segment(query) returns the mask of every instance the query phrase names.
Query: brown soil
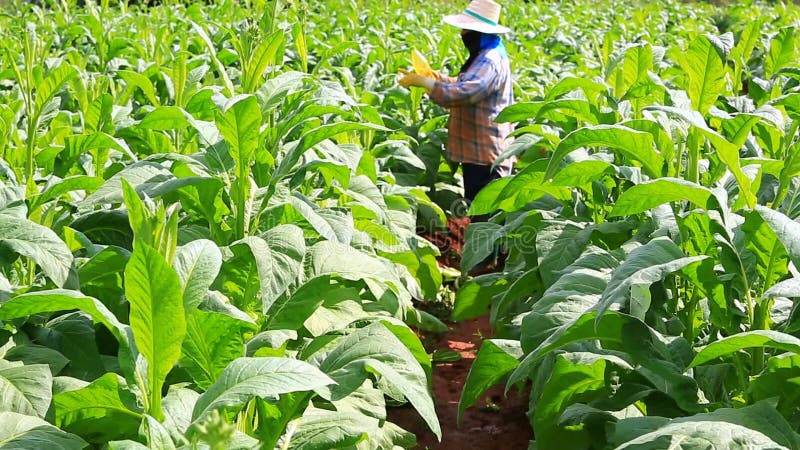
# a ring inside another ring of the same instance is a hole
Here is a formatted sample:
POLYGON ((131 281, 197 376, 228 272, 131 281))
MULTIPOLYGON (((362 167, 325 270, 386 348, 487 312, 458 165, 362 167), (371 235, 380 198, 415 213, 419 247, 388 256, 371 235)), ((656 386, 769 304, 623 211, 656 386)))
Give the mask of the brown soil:
POLYGON ((422 236, 437 246, 440 251, 440 255, 437 259, 440 265, 459 269, 466 229, 470 222, 470 217, 450 217, 447 221, 445 230, 435 232, 431 235, 427 234, 422 234, 422 236))
POLYGON ((533 435, 526 413, 528 408, 527 394, 521 394, 513 389, 506 398, 503 393, 504 386, 495 386, 480 397, 476 405, 463 413, 460 425, 457 421, 458 405, 463 387, 482 340, 491 336, 491 329, 486 315, 476 319, 451 324, 449 332, 437 337, 427 351, 448 350, 458 352, 461 356, 460 361, 436 364, 433 368, 433 390, 436 409, 443 433, 441 444, 411 406, 389 409, 389 420, 414 433, 418 440, 417 449, 464 450, 488 450, 493 449, 526 450, 533 435))

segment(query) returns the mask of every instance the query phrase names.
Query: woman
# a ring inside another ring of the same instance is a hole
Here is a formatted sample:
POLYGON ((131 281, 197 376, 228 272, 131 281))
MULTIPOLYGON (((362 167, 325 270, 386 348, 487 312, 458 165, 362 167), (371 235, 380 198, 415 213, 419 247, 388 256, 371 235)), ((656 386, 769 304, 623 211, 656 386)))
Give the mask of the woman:
POLYGON ((403 71, 404 75, 400 80, 402 87, 414 86, 426 88, 432 101, 450 109, 448 132, 447 156, 451 161, 461 163, 464 182, 464 197, 470 204, 479 191, 490 182, 510 173, 514 161, 509 159, 492 168, 496 159, 509 145, 509 134, 514 130, 511 123, 497 123, 493 121, 503 109, 513 103, 512 78, 507 54, 499 35, 511 30, 498 24, 501 6, 492 0, 473 0, 462 14, 446 16, 444 22, 461 29, 461 38, 469 53, 469 57, 461 68, 457 78, 446 77, 434 72, 433 78, 403 71))

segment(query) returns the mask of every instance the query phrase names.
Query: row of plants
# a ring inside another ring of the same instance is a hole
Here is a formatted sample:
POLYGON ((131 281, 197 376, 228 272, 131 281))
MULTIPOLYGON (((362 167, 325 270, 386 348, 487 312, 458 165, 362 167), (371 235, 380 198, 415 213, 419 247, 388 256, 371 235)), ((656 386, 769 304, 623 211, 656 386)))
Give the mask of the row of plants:
POLYGON ((653 31, 665 24, 656 19, 631 38, 622 31, 609 33, 575 61, 575 75, 561 76, 538 96, 503 110, 497 121, 519 123, 516 141, 507 153, 521 157, 516 175, 493 182, 478 195, 470 210, 476 214, 501 211, 488 222, 469 225, 462 269, 467 271, 501 245, 509 251, 504 271, 471 279, 457 292, 454 319, 474 318, 489 309, 496 336, 483 342, 462 394, 460 410, 473 406, 481 393, 493 385, 526 386, 530 393, 529 417, 536 436, 532 449, 800 448, 796 378, 800 370, 797 306, 800 254, 798 139, 798 8, 781 4, 775 9, 749 2, 697 18, 702 26, 683 33, 671 18, 670 4, 662 4, 661 17, 676 26, 666 41, 653 31))
POLYGON ((0 81, 0 339, 0 448, 188 448, 377 449, 413 447, 416 437, 386 419, 387 406, 410 403, 436 435, 441 433, 430 392, 431 361, 409 324, 424 330, 443 330, 441 321, 413 307, 412 300, 435 299, 442 283, 434 246, 416 235, 418 209, 443 223, 444 214, 415 183, 399 183, 389 169, 398 162, 425 169, 375 100, 366 102, 352 87, 321 71, 307 28, 330 10, 311 11, 298 3, 184 5, 142 6, 57 2, 38 6, 15 2, 1 18, 3 61, 0 81))

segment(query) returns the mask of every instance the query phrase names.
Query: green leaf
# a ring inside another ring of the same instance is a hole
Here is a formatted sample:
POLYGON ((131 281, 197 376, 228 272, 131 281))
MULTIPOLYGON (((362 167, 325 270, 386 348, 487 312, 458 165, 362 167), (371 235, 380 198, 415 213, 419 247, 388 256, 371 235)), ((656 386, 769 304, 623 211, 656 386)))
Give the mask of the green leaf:
POLYGON ((756 210, 773 230, 785 248, 791 260, 796 267, 800 268, 800 224, 792 220, 782 213, 757 204, 756 210))
POLYGON ((477 317, 485 314, 495 295, 505 292, 508 288, 510 281, 501 274, 487 274, 470 280, 457 291, 456 295, 456 299, 453 307, 452 320, 459 321, 477 317))
POLYGON ((576 448, 583 448, 590 444, 591 440, 587 432, 581 429, 566 429, 558 425, 559 419, 568 406, 578 401, 586 401, 603 394, 606 386, 605 369, 609 363, 630 369, 629 365, 617 357, 580 352, 581 353, 563 353, 556 356, 556 360, 548 382, 544 386, 541 396, 537 402, 532 422, 536 433, 537 443, 544 448, 557 448, 565 443, 576 448))
POLYGON ((800 437, 773 407, 764 402, 760 402, 753 405, 737 409, 727 408, 718 409, 713 412, 675 419, 655 430, 642 435, 617 447, 619 449, 653 450, 666 448, 687 450, 701 448, 750 449, 790 449, 800 447, 800 437))
POLYGON ((188 114, 182 108, 175 106, 162 106, 155 109, 146 115, 140 123, 139 126, 146 129, 163 131, 168 130, 179 130, 189 126, 190 122, 187 118, 188 114))
POLYGON ((549 162, 545 176, 545 180, 550 180, 559 169, 559 165, 570 152, 582 147, 605 147, 616 151, 630 160, 641 163, 646 174, 652 177, 660 177, 664 163, 662 157, 655 148, 653 137, 650 133, 638 131, 619 125, 599 125, 597 126, 580 128, 567 135, 558 145, 549 162))
POLYGON ((67 63, 63 63, 49 73, 42 83, 37 84, 36 88, 35 103, 36 111, 40 113, 55 95, 64 83, 79 74, 75 67, 67 63))
POLYGON ((698 352, 689 367, 694 367, 708 362, 720 357, 729 355, 743 349, 757 347, 767 347, 795 353, 800 353, 800 339, 788 334, 771 330, 753 330, 755 331, 744 332, 723 338, 708 345, 698 352))
POLYGON ((764 74, 766 78, 771 78, 781 69, 794 63, 796 58, 795 49, 796 38, 795 37, 795 26, 788 26, 780 29, 770 42, 769 51, 764 62, 764 74))
POLYGON ((142 418, 142 410, 137 404, 136 396, 132 393, 121 383, 118 374, 108 373, 82 388, 57 394, 53 398, 54 424, 64 430, 81 436, 90 442, 100 444, 117 439, 136 438, 142 418))
POLYGON ((73 256, 66 244, 50 229, 26 219, 6 214, 0 214, 0 253, 5 253, 2 259, 6 261, 10 252, 31 258, 54 283, 60 287, 66 283, 69 271, 73 261, 73 256))
POLYGON ((309 408, 303 414, 295 423, 289 425, 294 431, 287 437, 289 441, 288 449, 299 450, 321 450, 335 448, 348 448, 368 439, 370 428, 377 428, 377 420, 371 420, 363 415, 309 408))
POLYGON ((570 269, 545 291, 541 298, 533 305, 530 312, 523 318, 520 339, 523 349, 529 352, 535 349, 558 329, 575 320, 597 304, 611 277, 610 270, 601 267, 597 270, 582 268, 570 269))
POLYGON ((474 362, 473 362, 463 388, 458 408, 458 419, 459 423, 464 410, 473 406, 481 394, 491 387, 497 384, 519 365, 519 360, 523 355, 519 342, 511 340, 489 339, 483 341, 474 362))
POLYGON ((162 450, 175 450, 176 448, 168 430, 161 423, 151 416, 146 415, 142 424, 142 433, 146 438, 149 448, 156 448, 162 450))
POLYGON ((121 323, 108 308, 99 301, 76 291, 60 290, 50 290, 18 295, 0 306, 0 320, 9 320, 37 314, 72 310, 77 309, 89 315, 94 322, 103 324, 114 336, 120 344, 119 359, 121 368, 128 377, 132 377, 134 372, 134 362, 133 349, 129 339, 129 328, 121 323))
POLYGON ((0 411, 16 412, 44 418, 50 404, 52 396, 52 375, 48 366, 44 364, 26 365, 0 360, 0 411))
POLYGON ((105 184, 94 192, 81 202, 80 207, 89 208, 102 204, 123 203, 122 179, 126 180, 136 191, 140 195, 146 195, 152 199, 177 190, 185 186, 197 185, 208 181, 209 177, 195 177, 177 178, 161 164, 150 161, 140 161, 129 165, 108 179, 105 184))
POLYGON ((245 338, 244 333, 255 329, 253 324, 241 321, 224 314, 208 312, 200 310, 193 310, 187 319, 187 333, 182 346, 183 357, 181 364, 189 373, 197 386, 202 389, 206 389, 215 382, 226 366, 236 358, 244 356, 245 338))
POLYGON ((698 36, 689 46, 686 52, 682 53, 679 62, 687 78, 686 90, 691 100, 692 108, 705 115, 714 104, 725 87, 725 77, 723 55, 707 36, 698 36))
POLYGON ((51 374, 55 376, 66 366, 70 364, 70 360, 64 356, 61 352, 43 345, 29 344, 17 345, 8 350, 2 358, 8 361, 18 361, 24 363, 25 365, 46 364, 50 369, 51 374))
POLYGON ((797 381, 800 377, 800 355, 786 353, 768 359, 764 372, 752 378, 747 390, 749 397, 754 401, 768 400, 778 398, 777 410, 788 420, 790 420, 797 411, 800 404, 800 392, 797 388, 797 381))
MULTIPOLYGON (((241 252, 246 247, 253 258, 247 266, 235 264, 233 260, 226 261, 223 267, 223 274, 232 280, 244 280, 253 276, 249 265, 254 265, 258 276, 256 280, 260 289, 261 306, 263 311, 267 311, 277 299, 287 291, 297 280, 303 270, 303 259, 306 252, 305 240, 301 229, 294 225, 281 225, 269 230, 262 238, 250 236, 234 243, 231 247, 236 251, 241 252)), ((239 282, 240 287, 244 287, 245 283, 239 282)))
POLYGON ((643 319, 650 305, 649 291, 644 292, 644 296, 639 295, 641 289, 647 290, 651 284, 663 279, 668 275, 692 263, 707 258, 707 256, 684 257, 679 247, 666 237, 662 237, 653 240, 644 245, 633 250, 619 268, 615 270, 608 284, 598 305, 599 317, 614 304, 624 304, 630 301, 630 309, 633 316, 643 319))
POLYGON ((480 222, 478 223, 470 223, 467 228, 464 239, 465 239, 460 266, 462 274, 466 274, 470 270, 494 252, 495 242, 503 236, 503 227, 498 224, 490 222, 480 222))
POLYGON ((371 373, 380 374, 381 383, 389 385, 393 391, 403 395, 416 409, 437 437, 441 437, 441 430, 428 388, 428 381, 424 370, 411 352, 387 327, 380 323, 374 323, 355 331, 341 341, 325 358, 320 364, 320 368, 339 384, 329 387, 333 398, 342 398, 358 388, 371 373))
POLYGON ((207 240, 197 240, 182 246, 177 250, 173 264, 183 288, 183 298, 184 310, 188 316, 204 299, 208 290, 219 273, 222 263, 222 255, 216 244, 207 240))
POLYGON ((621 194, 609 216, 614 217, 633 215, 646 211, 663 204, 673 202, 688 201, 701 208, 708 210, 718 207, 716 199, 710 189, 682 179, 667 177, 649 181, 631 187, 621 194))
POLYGON ((186 333, 186 322, 183 304, 180 280, 175 272, 158 252, 145 244, 139 244, 135 248, 125 270, 125 295, 130 304, 130 323, 137 349, 147 361, 148 394, 151 398, 150 408, 147 412, 157 418, 164 418, 160 406, 161 388, 167 375, 181 355, 181 346, 186 333))
POLYGON ((29 206, 30 210, 34 210, 50 200, 57 199, 63 195, 72 191, 83 190, 89 192, 93 191, 99 188, 104 182, 103 178, 81 175, 78 175, 65 178, 54 183, 49 183, 40 195, 33 196, 29 200, 29 206))
POLYGON ((0 412, 0 449, 5 450, 31 449, 44 450, 80 450, 85 448, 88 444, 77 436, 65 432, 39 418, 25 415, 14 412, 0 412))
POLYGON ((305 362, 286 358, 249 358, 243 357, 235 360, 229 364, 217 380, 198 400, 194 408, 192 418, 195 423, 201 422, 211 412, 218 409, 233 410, 237 409, 252 398, 273 398, 285 393, 314 390, 335 382, 315 367, 305 362))
POLYGON ((300 140, 290 145, 288 153, 280 160, 272 178, 272 182, 276 183, 288 175, 292 169, 298 162, 305 151, 325 140, 333 137, 341 133, 345 133, 353 131, 366 131, 370 130, 379 131, 389 131, 386 127, 368 123, 348 122, 337 122, 323 125, 316 127, 302 136, 300 140))
POLYGON ((561 274, 562 270, 578 259, 586 247, 595 229, 595 225, 589 225, 568 221, 549 223, 536 233, 536 250, 539 260, 539 270, 544 286, 548 287, 554 283, 561 274))
POLYGON ((223 113, 216 116, 216 122, 222 136, 228 144, 230 153, 236 163, 238 176, 243 176, 248 173, 259 143, 260 128, 262 119, 261 110, 255 96, 238 96, 230 99, 225 105, 223 113))

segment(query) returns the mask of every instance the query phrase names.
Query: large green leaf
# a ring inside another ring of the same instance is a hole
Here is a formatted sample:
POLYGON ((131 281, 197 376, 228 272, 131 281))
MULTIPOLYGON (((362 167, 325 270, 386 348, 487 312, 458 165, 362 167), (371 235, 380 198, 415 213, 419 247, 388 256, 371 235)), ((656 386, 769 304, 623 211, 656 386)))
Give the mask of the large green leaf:
POLYGON ((737 409, 729 408, 718 409, 713 412, 675 419, 653 431, 644 434, 617 447, 619 449, 655 450, 667 448, 681 450, 704 448, 744 449, 792 449, 800 447, 800 437, 775 409, 763 401, 752 405, 737 409))
POLYGON ((0 262, 7 262, 13 253, 31 258, 53 282, 60 287, 64 285, 67 279, 69 270, 72 265, 73 257, 68 247, 51 229, 37 224, 29 220, 7 214, 0 214, 0 262))
POLYGON ((77 436, 63 431, 39 418, 14 412, 0 412, 0 450, 21 450, 26 449, 49 450, 80 450, 86 448, 88 444, 77 436))
POLYGON ((367 440, 369 428, 377 428, 377 420, 358 414, 346 413, 309 408, 296 422, 290 425, 292 433, 286 436, 289 445, 284 444, 284 448, 300 450, 319 450, 354 447, 357 443, 367 440))
POLYGON ((136 191, 140 195, 146 195, 152 199, 168 193, 173 192, 185 186, 196 185, 210 181, 210 177, 196 176, 177 178, 164 165, 151 161, 139 161, 127 166, 107 180, 104 185, 88 196, 80 203, 80 207, 89 208, 102 204, 114 204, 123 202, 122 180, 127 181, 136 191))
POLYGON ((523 317, 520 339, 524 350, 530 351, 536 348, 558 329, 576 319, 598 303, 611 277, 610 269, 599 268, 599 270, 583 268, 576 268, 568 271, 546 290, 542 296, 533 306, 530 312, 523 317))
POLYGON ((757 347, 769 347, 795 353, 800 353, 800 339, 788 334, 772 330, 753 330, 755 331, 744 332, 729 336, 711 343, 700 350, 691 363, 690 367, 701 365, 717 358, 731 354, 743 349, 757 347))
POLYGON ((50 405, 52 394, 52 375, 48 366, 44 364, 26 365, 16 362, 12 363, 0 359, 0 411, 16 412, 33 416, 44 417, 50 405))
POLYGON ((631 366, 618 357, 581 352, 558 354, 549 379, 544 385, 541 396, 537 401, 532 423, 536 433, 537 444, 543 449, 558 449, 565 445, 574 448, 584 448, 592 442, 587 432, 581 429, 566 429, 558 425, 559 418, 569 405, 578 401, 586 401, 605 394, 606 381, 605 370, 607 365, 611 364, 630 370, 631 366))
POLYGON ((687 78, 686 90, 691 100, 691 106, 702 114, 706 114, 722 92, 725 87, 725 76, 723 55, 720 49, 706 36, 698 36, 689 46, 686 52, 681 54, 680 64, 687 78))
POLYGON ((288 152, 280 161, 273 175, 272 182, 276 183, 289 174, 293 167, 297 164, 304 152, 323 141, 339 134, 354 131, 366 131, 370 130, 379 131, 388 131, 385 127, 368 123, 346 122, 338 122, 321 125, 304 134, 299 141, 290 144, 288 152))
POLYGON ((255 328, 251 323, 241 321, 224 314, 195 310, 187 318, 187 334, 182 346, 183 357, 181 364, 190 374, 198 387, 206 389, 215 382, 226 366, 236 358, 244 356, 245 338, 244 333, 255 328))
POLYGON ((781 69, 793 63, 796 59, 795 47, 796 43, 796 27, 791 26, 782 28, 770 41, 769 50, 764 62, 764 74, 767 78, 771 78, 781 69))
POLYGON ((64 83, 76 76, 78 72, 74 66, 64 62, 55 69, 51 71, 43 81, 36 86, 35 105, 37 112, 41 112, 45 106, 55 95, 64 83))
POLYGON ((222 255, 216 244, 207 240, 196 240, 178 248, 173 265, 183 287, 183 302, 186 314, 190 314, 193 309, 202 302, 208 290, 219 273, 222 263, 222 255))
POLYGON ((505 292, 508 288, 510 281, 501 274, 496 273, 494 274, 487 274, 470 280, 457 291, 455 302, 453 307, 452 320, 457 321, 478 317, 485 314, 495 295, 505 292))
POLYGON ((517 367, 523 354, 519 342, 511 340, 488 339, 483 341, 474 362, 471 367, 460 398, 458 410, 458 418, 459 422, 464 410, 473 406, 481 394, 494 385, 498 383, 513 370, 517 367))
POLYGON ((274 398, 281 394, 293 392, 314 390, 333 383, 334 381, 315 367, 305 362, 286 358, 251 358, 243 357, 235 360, 229 364, 217 380, 198 400, 194 408, 192 417, 195 422, 201 421, 214 410, 225 409, 236 410, 252 398, 274 398))
POLYGON ((641 163, 645 172, 652 177, 661 177, 664 160, 655 147, 653 136, 649 133, 639 131, 619 125, 599 125, 597 126, 580 128, 566 136, 558 145, 549 162, 544 179, 551 179, 559 169, 560 162, 571 152, 582 147, 604 147, 617 151, 628 159, 641 163))
POLYGON ((371 373, 380 374, 382 383, 388 384, 391 389, 405 397, 416 409, 437 437, 441 437, 441 430, 429 391, 426 373, 409 349, 385 326, 378 322, 356 330, 340 342, 325 358, 320 364, 320 368, 339 384, 329 387, 333 399, 342 398, 358 388, 371 373))
POLYGON ((678 246, 666 237, 655 239, 640 247, 633 250, 619 268, 615 270, 608 284, 598 305, 599 317, 614 304, 624 304, 629 302, 631 314, 642 320, 650 305, 649 286, 670 274, 692 263, 706 258, 706 256, 685 257, 678 246))
POLYGON ((86 439, 90 442, 101 444, 115 439, 136 438, 142 418, 142 412, 135 397, 120 380, 118 374, 108 373, 82 388, 57 394, 53 398, 54 423, 61 429, 78 435, 86 439))
POLYGON ((800 377, 800 355, 785 353, 768 359, 764 372, 752 378, 747 390, 749 397, 754 401, 768 400, 778 398, 777 408, 786 419, 790 420, 800 407, 800 392, 797 388, 797 382, 800 377))
POLYGON ((94 322, 102 324, 111 332, 120 344, 119 359, 120 365, 126 376, 132 377, 134 370, 134 361, 133 350, 129 336, 129 328, 121 323, 101 302, 76 291, 62 290, 50 290, 23 294, 15 297, 0 306, 0 320, 8 320, 37 314, 73 310, 77 309, 89 315, 94 322))
POLYGON ((174 270, 168 265, 163 256, 147 245, 139 243, 135 248, 125 270, 125 294, 130 304, 130 323, 137 349, 147 361, 148 394, 151 402, 148 413, 158 418, 164 418, 160 406, 162 386, 167 375, 181 355, 181 346, 186 333, 186 323, 180 281, 174 270))
POLYGON ((536 233, 536 250, 539 260, 539 270, 544 286, 548 287, 556 281, 564 268, 576 261, 584 251, 596 226, 568 221, 559 221, 548 224, 536 233))
POLYGON ((780 212, 767 208, 763 206, 757 205, 756 209, 758 212, 776 234, 778 238, 785 248, 791 260, 796 267, 800 267, 800 223, 792 220, 780 212))
POLYGON ((697 206, 706 210, 718 207, 716 199, 710 189, 704 187, 686 180, 675 178, 660 178, 660 179, 648 181, 634 186, 626 190, 621 194, 609 216, 614 217, 637 214, 651 209, 665 203, 683 201, 688 201, 697 206))
POLYGON ((294 225, 281 225, 267 231, 263 237, 250 236, 234 243, 231 247, 234 252, 234 258, 227 260, 222 269, 222 277, 231 290, 245 297, 253 295, 253 288, 260 290, 261 308, 266 312, 278 298, 297 282, 303 271, 303 260, 306 249, 304 237, 301 229, 294 225))
POLYGON ((216 122, 222 136, 228 144, 229 151, 237 166, 237 176, 246 176, 249 172, 249 167, 253 160, 259 140, 261 121, 261 110, 255 96, 238 96, 232 98, 224 105, 223 113, 216 115, 216 122))

